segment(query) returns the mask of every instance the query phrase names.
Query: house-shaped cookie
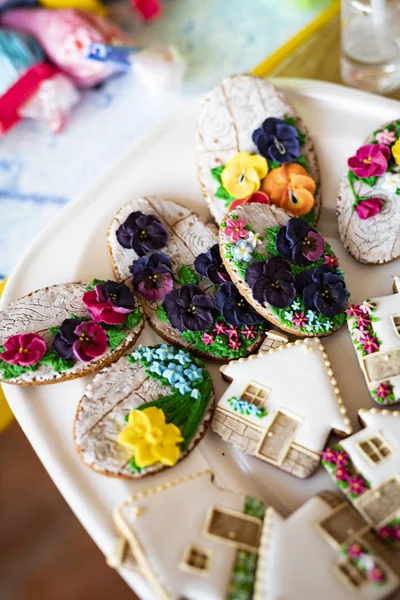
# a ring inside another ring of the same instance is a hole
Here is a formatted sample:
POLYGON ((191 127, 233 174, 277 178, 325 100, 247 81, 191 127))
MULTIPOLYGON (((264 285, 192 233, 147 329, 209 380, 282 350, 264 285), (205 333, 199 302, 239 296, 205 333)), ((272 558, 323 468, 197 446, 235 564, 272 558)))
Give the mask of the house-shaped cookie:
POLYGON ((323 463, 334 479, 369 525, 392 547, 400 545, 400 411, 374 409, 360 409, 359 417, 364 428, 341 442, 339 446, 328 448, 323 455, 323 463))
POLYGON ((374 400, 382 405, 400 402, 400 278, 395 276, 393 287, 394 294, 373 298, 368 298, 360 304, 351 305, 348 311, 348 324, 351 336, 361 368, 365 377, 368 388, 374 400))
POLYGON ((259 554, 254 600, 376 600, 386 598, 399 587, 399 579, 395 572, 396 568, 395 559, 347 501, 342 501, 331 492, 322 492, 321 495, 313 497, 285 520, 272 508, 268 508, 265 516, 259 554))
POLYGON ((242 450, 300 478, 309 477, 318 466, 327 439, 332 431, 342 436, 349 435, 352 430, 328 357, 319 339, 313 338, 283 345, 225 365, 221 368, 222 376, 232 383, 218 402, 212 424, 213 430, 224 439, 242 450))
POLYGON ((240 597, 235 594, 240 590, 242 599, 252 599, 264 510, 264 504, 242 493, 228 491, 220 488, 213 482, 212 471, 204 471, 165 483, 136 494, 120 506, 114 514, 115 523, 120 533, 128 542, 141 572, 152 587, 157 597, 162 600, 176 600, 181 597, 193 600, 211 600, 240 597))

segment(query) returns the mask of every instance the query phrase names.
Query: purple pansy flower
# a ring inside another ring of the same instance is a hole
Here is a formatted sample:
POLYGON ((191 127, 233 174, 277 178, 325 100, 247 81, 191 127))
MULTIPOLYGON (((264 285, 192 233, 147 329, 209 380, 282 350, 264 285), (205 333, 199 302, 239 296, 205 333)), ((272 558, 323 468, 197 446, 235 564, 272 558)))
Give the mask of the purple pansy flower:
POLYGON ((75 333, 75 329, 83 322, 81 319, 73 318, 68 318, 63 321, 58 331, 54 337, 52 347, 58 356, 63 359, 72 359, 76 357, 73 351, 73 344, 77 341, 78 337, 75 333))
POLYGON ((265 120, 261 126, 253 132, 252 139, 257 148, 259 154, 269 160, 283 164, 296 161, 300 154, 300 148, 299 135, 296 127, 288 124, 282 119, 270 117, 265 120))
POLYGON ((146 215, 139 211, 135 211, 130 214, 124 222, 116 231, 116 236, 119 243, 125 248, 134 250, 138 256, 143 256, 148 253, 162 248, 166 245, 168 238, 168 231, 156 216, 152 215, 146 215))
POLYGON ((296 264, 303 266, 307 266, 322 256, 325 249, 325 242, 321 235, 303 219, 299 218, 291 218, 286 225, 281 227, 278 232, 276 238, 276 249, 282 257, 291 260, 296 264))
POLYGON ((295 278, 291 272, 288 262, 279 257, 272 257, 265 261, 255 262, 249 265, 246 271, 245 278, 246 282, 252 289, 253 295, 255 299, 262 304, 267 303, 276 308, 284 308, 288 306, 292 303, 296 296, 295 278))
POLYGON ((230 278, 224 266, 220 255, 219 244, 217 243, 208 250, 207 252, 199 254, 196 258, 194 263, 194 267, 198 274, 208 278, 213 284, 219 285, 230 280, 230 278))
POLYGON ((98 357, 103 355, 107 348, 108 340, 106 331, 99 325, 90 321, 82 322, 73 330, 77 338, 77 339, 73 345, 73 353, 80 361, 88 362, 98 357))
POLYGON ((173 278, 170 258, 164 253, 153 254, 149 257, 143 257, 133 262, 130 268, 132 276, 132 283, 135 289, 141 293, 146 298, 152 301, 162 300, 173 288, 173 278))
POLYGON ((85 306, 94 322, 102 322, 113 325, 120 324, 124 324, 128 313, 131 313, 134 309, 134 300, 132 292, 125 284, 108 281, 102 284, 96 284, 93 290, 89 290, 84 293, 82 297, 82 302, 85 306))
POLYGON ((250 325, 262 322, 263 318, 252 308, 243 296, 238 291, 235 285, 231 282, 227 282, 222 285, 215 295, 214 298, 215 307, 220 311, 225 321, 233 325, 245 324, 250 325))
POLYGON ((306 309, 316 309, 323 315, 327 317, 333 317, 341 312, 344 308, 346 304, 348 294, 343 279, 337 275, 327 266, 321 265, 312 270, 305 270, 299 274, 296 281, 297 289, 302 295, 303 301, 306 309))
MULTIPOLYGON (((134 298, 132 292, 125 284, 116 282, 111 280, 108 280, 101 284, 98 293, 102 292, 105 299, 109 301, 109 303, 113 305, 115 311, 125 314, 133 311, 135 306, 134 298)), ((97 285, 95 289, 99 289, 97 285)))
POLYGON ((211 327, 213 323, 212 308, 213 310, 213 301, 199 286, 192 284, 186 284, 171 292, 165 297, 163 305, 172 326, 180 331, 188 330, 193 331, 205 331, 211 327))

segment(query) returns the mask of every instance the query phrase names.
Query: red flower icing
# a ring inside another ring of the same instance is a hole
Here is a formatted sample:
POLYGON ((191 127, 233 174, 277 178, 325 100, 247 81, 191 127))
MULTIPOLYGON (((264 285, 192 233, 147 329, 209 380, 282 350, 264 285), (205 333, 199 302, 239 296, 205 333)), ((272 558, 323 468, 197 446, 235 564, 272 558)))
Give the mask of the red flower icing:
POLYGON ((30 333, 26 334, 23 334, 11 336, 4 344, 4 352, 0 353, 0 358, 8 364, 17 365, 24 367, 34 365, 43 357, 46 352, 46 342, 41 336, 35 333, 30 333))
POLYGON ((81 361, 88 362, 98 357, 103 355, 107 348, 108 339, 106 331, 98 324, 91 322, 83 322, 75 328, 74 332, 78 339, 73 345, 73 351, 76 357, 81 361))
POLYGON ((355 211, 361 220, 365 220, 373 217, 381 211, 382 207, 382 200, 379 198, 371 198, 369 199, 363 200, 356 205, 355 211))
POLYGON ((109 299, 106 299, 102 291, 101 284, 97 284, 93 290, 85 292, 82 297, 82 301, 90 314, 94 322, 103 322, 112 325, 123 324, 126 319, 126 315, 134 310, 113 305, 109 299))

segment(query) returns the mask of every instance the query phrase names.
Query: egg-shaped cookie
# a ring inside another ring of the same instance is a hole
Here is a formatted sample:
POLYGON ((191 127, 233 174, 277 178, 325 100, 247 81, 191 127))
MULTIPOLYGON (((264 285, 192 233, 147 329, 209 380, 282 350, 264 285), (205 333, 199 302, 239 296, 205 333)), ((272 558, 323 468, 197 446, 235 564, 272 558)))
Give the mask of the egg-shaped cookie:
POLYGON ((224 80, 205 96, 199 114, 196 133, 196 150, 198 177, 202 192, 217 223, 221 222, 228 209, 251 201, 266 204, 272 204, 288 211, 295 216, 303 216, 311 225, 317 222, 321 206, 320 172, 313 142, 306 127, 295 108, 275 86, 267 80, 248 75, 237 75, 224 80))
POLYGON ((106 475, 131 479, 141 478, 173 466, 191 452, 204 435, 212 418, 215 398, 211 378, 202 361, 184 350, 164 344, 151 347, 139 346, 137 350, 97 374, 86 390, 78 406, 74 426, 74 436, 76 447, 84 463, 94 470, 106 475))
POLYGON ((33 292, 13 302, 0 313, 0 381, 23 386, 51 384, 84 376, 100 369, 119 359, 137 340, 144 325, 144 317, 141 307, 136 303, 132 290, 123 284, 113 281, 92 280, 92 283, 69 283, 53 285, 33 292))
POLYGON ((302 218, 293 217, 283 210, 274 206, 252 203, 239 206, 227 214, 220 226, 220 254, 227 270, 239 290, 260 315, 282 329, 300 337, 327 336, 337 330, 346 320, 345 311, 349 295, 338 260, 331 247, 317 231, 302 218))
POLYGON ((380 127, 370 134, 363 143, 349 159, 345 173, 341 181, 337 205, 338 226, 341 240, 348 252, 359 262, 367 264, 381 264, 389 262, 400 256, 400 238, 398 234, 400 225, 400 120, 388 123, 380 127))
POLYGON ((257 350, 262 341, 266 322, 244 299, 231 281, 220 257, 218 242, 218 230, 214 225, 208 224, 190 209, 164 198, 145 197, 132 200, 118 211, 109 228, 108 241, 115 278, 135 288, 136 297, 141 301, 149 323, 160 336, 172 344, 189 349, 199 356, 219 360, 228 360, 243 357, 257 350))

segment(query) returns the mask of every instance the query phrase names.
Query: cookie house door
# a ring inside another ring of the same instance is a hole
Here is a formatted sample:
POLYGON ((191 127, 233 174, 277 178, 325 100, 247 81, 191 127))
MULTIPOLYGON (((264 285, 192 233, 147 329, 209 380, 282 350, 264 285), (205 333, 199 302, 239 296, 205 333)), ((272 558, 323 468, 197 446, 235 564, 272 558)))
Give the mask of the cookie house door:
POLYGON ((301 422, 301 418, 278 410, 275 414, 273 421, 263 437, 261 439, 255 455, 262 460, 280 465, 284 460, 295 438, 296 434, 301 422))

